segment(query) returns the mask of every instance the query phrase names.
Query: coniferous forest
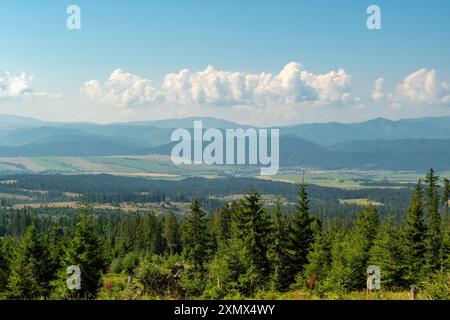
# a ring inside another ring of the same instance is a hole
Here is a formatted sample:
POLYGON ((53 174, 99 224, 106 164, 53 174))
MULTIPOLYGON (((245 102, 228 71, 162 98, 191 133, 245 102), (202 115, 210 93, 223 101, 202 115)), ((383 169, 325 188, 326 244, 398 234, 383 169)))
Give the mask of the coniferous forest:
MULTIPOLYGON (((448 179, 441 178, 431 169, 426 176, 410 188, 405 206, 399 205, 397 211, 370 205, 358 208, 355 213, 346 215, 336 206, 318 207, 311 198, 309 191, 315 187, 302 183, 297 186, 291 202, 285 200, 286 192, 277 184, 280 195, 268 206, 257 187, 249 187, 243 198, 207 205, 204 199, 192 197, 188 212, 183 214, 152 211, 130 212, 96 209, 91 203, 96 194, 86 195, 79 208, 33 208, 13 209, 6 207, 0 208, 0 298, 5 299, 242 299, 246 298, 267 299, 408 299, 413 290, 419 299, 450 299, 450 221, 449 208, 450 184, 448 179), (379 270, 380 287, 367 291, 368 266, 376 266, 379 270)), ((41 185, 46 184, 44 176, 41 185)))

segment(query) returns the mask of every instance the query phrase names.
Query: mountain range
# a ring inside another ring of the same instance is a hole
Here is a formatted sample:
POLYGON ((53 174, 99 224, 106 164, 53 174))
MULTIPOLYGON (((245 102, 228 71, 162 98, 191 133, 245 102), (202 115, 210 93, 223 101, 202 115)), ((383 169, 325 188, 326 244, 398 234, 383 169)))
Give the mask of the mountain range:
MULTIPOLYGON (((431 167, 441 170, 450 170, 450 116, 437 118, 426 118, 406 119, 395 121, 380 118, 358 123, 318 123, 293 125, 280 128, 280 162, 282 166, 311 166, 327 168, 367 168, 401 170, 425 170, 431 167)), ((32 118, 7 115, 0 115, 0 157, 71 156, 143 155, 148 154, 170 154, 173 145, 170 141, 170 135, 175 128, 192 128, 195 120, 202 120, 204 128, 234 129, 251 127, 219 119, 209 117, 105 124, 98 124, 90 122, 76 122, 70 123, 48 122, 32 118)))

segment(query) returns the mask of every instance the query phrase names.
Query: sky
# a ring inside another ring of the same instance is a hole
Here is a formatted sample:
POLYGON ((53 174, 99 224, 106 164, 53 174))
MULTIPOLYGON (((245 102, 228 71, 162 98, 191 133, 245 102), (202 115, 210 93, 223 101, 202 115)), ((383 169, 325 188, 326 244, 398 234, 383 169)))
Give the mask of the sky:
POLYGON ((193 116, 212 116, 242 123, 262 126, 314 122, 357 122, 379 117, 392 119, 450 115, 450 0, 398 0, 394 1, 336 0, 297 1, 177 0, 151 1, 91 0, 53 1, 1 0, 0 5, 0 114, 13 114, 53 121, 93 121, 101 123, 174 118, 193 116), (369 5, 377 5, 380 10, 381 29, 370 30, 367 25, 369 5), (74 17, 66 11, 71 4, 80 7, 81 30, 67 29, 67 20, 74 17))

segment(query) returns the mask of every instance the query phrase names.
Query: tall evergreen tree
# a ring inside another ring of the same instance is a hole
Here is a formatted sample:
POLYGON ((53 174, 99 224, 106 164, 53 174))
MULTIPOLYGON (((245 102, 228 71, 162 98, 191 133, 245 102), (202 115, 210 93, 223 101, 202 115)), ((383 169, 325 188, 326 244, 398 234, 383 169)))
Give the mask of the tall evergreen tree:
POLYGON ((10 273, 11 255, 12 249, 11 239, 8 237, 0 238, 0 300, 7 296, 6 295, 8 282, 8 278, 10 273))
POLYGON ((65 255, 63 259, 63 269, 60 273, 57 295, 61 298, 70 299, 95 299, 102 284, 102 274, 106 264, 101 247, 101 243, 95 232, 92 217, 90 214, 90 207, 82 207, 82 214, 79 219, 69 243, 65 251, 65 255), (77 266, 80 271, 81 284, 80 289, 72 289, 67 286, 67 281, 68 277, 67 270, 68 266, 77 266))
POLYGON ((249 275, 254 278, 250 280, 256 286, 265 281, 270 273, 270 264, 268 258, 268 250, 270 235, 270 219, 266 211, 261 202, 261 198, 259 194, 255 189, 251 189, 242 200, 240 208, 241 212, 241 219, 240 224, 242 229, 240 233, 243 244, 247 253, 249 261, 249 275))
POLYGON ((324 286, 329 291, 333 291, 341 295, 349 291, 352 286, 352 271, 349 265, 348 258, 349 254, 353 249, 351 246, 348 235, 339 226, 332 232, 331 253, 331 263, 330 270, 327 275, 324 286))
POLYGON ((184 225, 183 240, 183 255, 187 260, 193 264, 194 270, 196 272, 204 271, 204 265, 207 259, 209 236, 207 233, 207 227, 206 212, 201 208, 199 200, 195 199, 191 204, 189 215, 184 225))
POLYGON ((442 252, 442 244, 443 238, 442 231, 441 218, 439 210, 440 197, 439 194, 439 177, 435 174, 433 169, 430 169, 425 180, 426 185, 425 196, 425 206, 429 221, 426 258, 427 262, 427 271, 430 272, 438 270, 441 265, 443 257, 442 252))
POLYGON ((368 207, 359 213, 356 221, 355 226, 350 235, 350 244, 351 250, 349 250, 347 255, 348 265, 351 271, 351 283, 352 289, 359 290, 365 287, 367 278, 366 270, 369 265, 369 253, 378 231, 379 223, 379 219, 377 209, 374 207, 368 207))
POLYGON ((298 199, 295 207, 295 211, 291 220, 289 234, 288 248, 290 256, 290 271, 292 276, 294 277, 303 271, 304 267, 308 261, 307 257, 313 240, 313 232, 311 226, 312 220, 309 213, 309 201, 307 191, 304 183, 301 183, 298 190, 298 199))
POLYGON ((425 216, 422 201, 422 187, 420 179, 413 191, 411 198, 406 220, 406 225, 403 230, 404 238, 404 248, 406 268, 406 272, 405 277, 408 282, 416 283, 423 276, 423 269, 425 262, 427 227, 425 220, 425 216))
POLYGON ((316 220, 315 226, 313 227, 314 233, 314 240, 308 255, 308 263, 305 268, 303 277, 302 279, 307 282, 305 283, 308 288, 316 290, 317 292, 321 292, 327 276, 330 270, 331 264, 331 247, 330 240, 327 235, 323 232, 320 220, 316 220))
POLYGON ((443 214, 443 228, 448 231, 450 231, 450 213, 449 209, 450 199, 450 180, 446 178, 442 181, 444 182, 442 197, 442 200, 441 200, 444 211, 443 214))
POLYGON ((11 263, 11 272, 8 285, 10 294, 12 298, 25 299, 37 299, 43 297, 47 294, 46 290, 47 284, 45 274, 46 268, 45 251, 39 233, 34 225, 30 225, 27 229, 15 252, 14 257, 11 263))
POLYGON ((163 230, 163 237, 165 241, 166 251, 169 255, 173 255, 179 252, 180 244, 180 233, 179 224, 177 218, 174 213, 169 213, 164 221, 163 230))
POLYGON ((231 238, 231 230, 232 210, 229 204, 227 203, 218 210, 215 215, 212 222, 213 226, 212 227, 215 239, 216 244, 217 246, 221 243, 231 238))
POLYGON ((402 285, 402 277, 404 273, 404 267, 405 267, 403 259, 404 253, 403 249, 400 243, 400 237, 398 231, 395 227, 393 217, 388 217, 380 227, 374 240, 373 245, 370 250, 370 254, 369 265, 375 265, 379 267, 382 273, 381 276, 381 282, 384 286, 384 288, 393 287, 398 287, 402 285))
POLYGON ((275 199, 275 207, 273 211, 273 232, 271 250, 271 260, 273 271, 273 287, 278 290, 284 290, 288 288, 290 280, 288 265, 288 253, 286 249, 287 239, 287 228, 282 209, 282 200, 280 196, 275 199))

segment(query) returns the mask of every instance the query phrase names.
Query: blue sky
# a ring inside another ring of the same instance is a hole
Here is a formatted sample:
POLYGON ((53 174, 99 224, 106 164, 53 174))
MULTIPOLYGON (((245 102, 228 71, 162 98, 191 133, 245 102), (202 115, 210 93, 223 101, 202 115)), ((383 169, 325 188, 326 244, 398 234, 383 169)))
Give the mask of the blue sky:
POLYGON ((0 113, 28 115, 51 120, 91 120, 101 122, 162 118, 193 115, 212 115, 238 121, 258 124, 319 121, 358 121, 379 116, 394 118, 449 115, 450 75, 450 2, 446 0, 380 1, 351 0, 287 1, 166 1, 51 1, 4 0, 0 2, 0 79, 7 72, 11 82, 23 72, 34 77, 27 80, 27 92, 43 93, 34 95, 0 94, 0 113), (204 71, 209 64, 216 70, 204 77, 217 76, 216 71, 237 73, 241 76, 269 73, 274 76, 269 85, 245 90, 246 99, 230 98, 226 91, 236 91, 222 84, 213 97, 203 97, 203 91, 211 90, 211 83, 204 85, 201 98, 186 98, 185 93, 162 90, 165 75, 190 69, 188 85, 203 79, 195 73, 204 71), (293 87, 280 89, 278 85, 284 78, 275 77, 290 62, 301 64, 302 70, 312 75, 300 81, 295 77, 301 73, 295 65, 288 81, 294 81, 293 87), (66 9, 71 3, 81 7, 82 30, 72 32, 66 28, 66 9), (382 30, 367 30, 367 6, 375 4, 381 8, 382 30), (158 98, 134 96, 128 101, 121 96, 134 81, 149 80, 134 95, 156 89, 158 98), (351 80, 325 87, 320 77, 343 68, 351 80), (373 99, 374 82, 382 77, 381 98, 373 99), (121 70, 117 83, 104 83, 117 68, 121 70), (95 88, 85 85, 90 79, 98 82, 95 88), (338 90, 339 97, 328 95, 329 90, 338 90), (430 85, 438 88, 428 92, 430 85))

